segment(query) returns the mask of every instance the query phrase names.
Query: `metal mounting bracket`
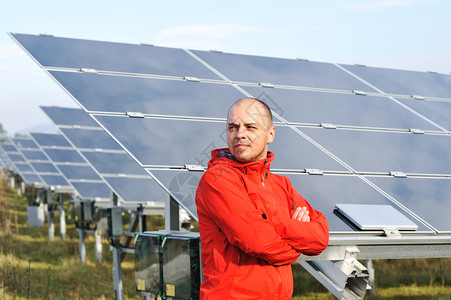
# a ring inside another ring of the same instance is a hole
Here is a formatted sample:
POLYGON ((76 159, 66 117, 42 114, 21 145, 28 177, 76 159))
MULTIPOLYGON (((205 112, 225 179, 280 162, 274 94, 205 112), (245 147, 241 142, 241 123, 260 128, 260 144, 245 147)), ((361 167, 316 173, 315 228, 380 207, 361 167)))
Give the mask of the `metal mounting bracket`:
POLYGON ((190 171, 204 171, 204 167, 203 167, 200 165, 184 165, 185 169, 186 169, 190 171))
POLYGON ((369 273, 366 267, 357 260, 357 254, 361 251, 355 246, 346 247, 343 260, 333 261, 332 260, 328 261, 317 260, 313 261, 299 261, 299 263, 338 299, 363 299, 367 289, 371 289, 368 285, 369 273))
POLYGON ((384 232, 387 238, 401 238, 401 235, 398 229, 394 228, 383 228, 384 232))

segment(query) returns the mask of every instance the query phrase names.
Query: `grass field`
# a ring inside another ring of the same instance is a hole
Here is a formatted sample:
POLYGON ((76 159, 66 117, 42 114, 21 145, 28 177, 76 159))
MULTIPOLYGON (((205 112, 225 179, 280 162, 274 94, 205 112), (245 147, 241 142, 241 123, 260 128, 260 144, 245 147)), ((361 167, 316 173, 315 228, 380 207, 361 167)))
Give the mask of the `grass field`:
MULTIPOLYGON (((86 243, 87 260, 86 265, 81 265, 78 253, 78 234, 73 223, 68 220, 66 238, 63 242, 59 237, 59 226, 55 223, 55 241, 49 241, 47 227, 28 227, 26 214, 27 202, 23 197, 19 197, 12 190, 7 190, 5 181, 1 179, 0 186, 0 299, 115 299, 112 281, 112 255, 107 241, 103 239, 103 259, 101 263, 95 263, 94 246, 94 237, 87 234, 86 243)), ((417 259, 413 260, 374 260, 377 285, 374 296, 367 296, 368 299, 451 299, 451 259, 417 259)), ((294 299, 336 299, 298 265, 293 265, 295 285, 294 299)), ((134 264, 132 255, 127 255, 122 265, 123 273, 125 299, 141 299, 140 294, 134 291, 134 264)))

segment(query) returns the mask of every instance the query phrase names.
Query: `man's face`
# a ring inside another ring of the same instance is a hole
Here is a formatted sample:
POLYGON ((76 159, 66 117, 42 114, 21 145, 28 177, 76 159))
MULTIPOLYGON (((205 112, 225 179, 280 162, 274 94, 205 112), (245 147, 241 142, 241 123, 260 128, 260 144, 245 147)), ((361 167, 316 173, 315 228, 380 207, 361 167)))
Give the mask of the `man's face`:
POLYGON ((267 152, 268 144, 274 140, 275 129, 270 122, 270 120, 261 104, 252 100, 244 100, 236 104, 230 109, 227 120, 227 135, 228 147, 232 155, 240 162, 247 162, 256 161, 267 157, 267 152))

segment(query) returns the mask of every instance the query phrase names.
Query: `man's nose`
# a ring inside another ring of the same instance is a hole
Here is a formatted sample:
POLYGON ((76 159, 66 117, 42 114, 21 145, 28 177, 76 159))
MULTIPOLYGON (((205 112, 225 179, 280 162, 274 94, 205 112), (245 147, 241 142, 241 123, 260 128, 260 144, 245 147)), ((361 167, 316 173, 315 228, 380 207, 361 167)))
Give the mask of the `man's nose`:
POLYGON ((239 126, 237 132, 236 137, 239 139, 241 139, 245 137, 245 132, 246 132, 244 127, 243 126, 239 126))

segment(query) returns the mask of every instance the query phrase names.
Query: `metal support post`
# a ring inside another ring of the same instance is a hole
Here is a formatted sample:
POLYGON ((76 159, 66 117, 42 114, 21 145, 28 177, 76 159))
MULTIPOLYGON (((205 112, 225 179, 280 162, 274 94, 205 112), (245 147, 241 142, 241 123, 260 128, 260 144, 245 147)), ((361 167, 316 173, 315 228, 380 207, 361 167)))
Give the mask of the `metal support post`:
POLYGON ((46 189, 44 192, 45 198, 47 204, 48 226, 49 236, 49 240, 52 241, 54 240, 54 232, 53 213, 53 205, 49 204, 51 203, 51 197, 52 197, 50 189, 46 189))
POLYGON ((77 230, 79 233, 79 253, 81 261, 81 262, 84 266, 86 263, 86 254, 85 241, 84 243, 85 238, 85 234, 84 229, 77 229, 77 230))
POLYGON ((12 189, 16 188, 15 187, 15 178, 14 176, 10 176, 9 179, 9 187, 12 189))
POLYGON ((63 202, 63 195, 62 193, 58 193, 57 196, 57 200, 59 204, 60 208, 60 229, 61 239, 65 241, 66 229, 65 214, 63 202))
POLYGON ((165 206, 165 229, 168 230, 180 230, 179 215, 179 206, 177 202, 172 197, 168 197, 166 201, 165 206))
POLYGON ((371 288, 372 287, 369 291, 370 295, 374 295, 375 287, 375 268, 374 270, 372 259, 367 259, 369 260, 365 260, 365 265, 368 270, 369 274, 368 284, 371 288))
POLYGON ((95 236, 95 252, 96 262, 102 262, 102 250, 101 235, 99 231, 97 230, 96 229, 94 234, 95 236))
POLYGON ((120 248, 115 245, 116 244, 118 245, 120 244, 119 240, 116 240, 116 243, 113 243, 113 245, 111 249, 113 256, 113 271, 112 269, 113 280, 115 292, 115 299, 118 300, 122 300, 124 299, 123 290, 122 273, 121 264, 121 253, 120 248))

